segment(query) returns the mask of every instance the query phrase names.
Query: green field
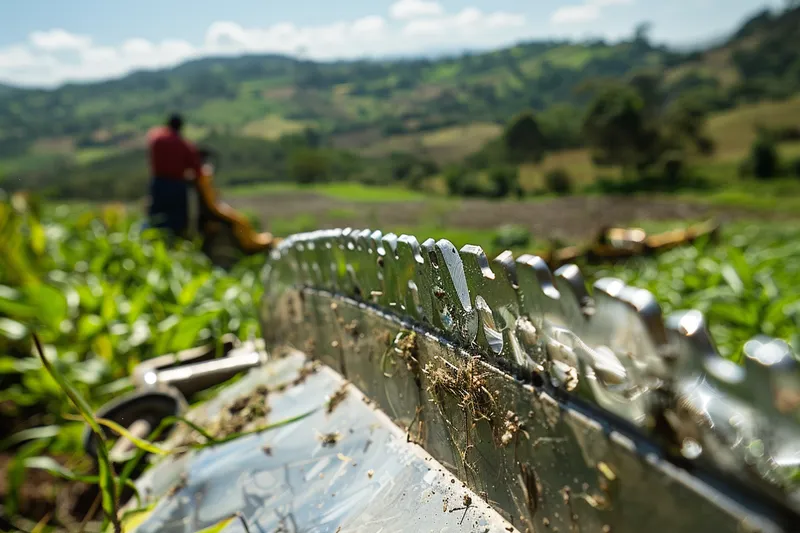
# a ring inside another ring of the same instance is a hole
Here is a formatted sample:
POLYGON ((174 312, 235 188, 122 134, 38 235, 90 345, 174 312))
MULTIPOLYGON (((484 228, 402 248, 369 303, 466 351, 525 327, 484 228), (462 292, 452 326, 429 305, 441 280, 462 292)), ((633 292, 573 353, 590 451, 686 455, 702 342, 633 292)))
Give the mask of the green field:
MULTIPOLYGON (((759 126, 775 128, 800 125, 800 96, 788 100, 775 102, 764 102, 745 106, 711 117, 707 126, 709 132, 717 146, 715 158, 724 161, 739 159, 746 154, 755 138, 759 126)), ((787 156, 797 157, 800 153, 800 143, 795 143, 787 150, 787 156)))
MULTIPOLYGON (((88 467, 80 442, 81 424, 70 418, 77 412, 67 404, 62 389, 32 353, 31 333, 40 336, 50 361, 94 407, 132 388, 128 375, 136 363, 153 356, 197 345, 231 332, 243 338, 260 334, 255 307, 263 290, 258 276, 265 257, 254 257, 229 272, 215 269, 191 242, 169 246, 155 233, 137 231, 138 217, 119 208, 101 210, 87 205, 45 206, 41 219, 4 201, 0 203, 0 413, 0 466, 13 475, 0 497, 9 516, 26 516, 35 522, 44 517, 35 510, 53 504, 53 496, 70 484, 60 479, 67 472, 80 476, 88 467), (50 486, 52 491, 32 493, 31 484, 50 486), (47 464, 51 475, 39 470, 47 464)), ((790 259, 800 257, 800 226, 796 223, 771 223, 744 221, 726 225, 720 244, 700 244, 614 266, 584 266, 591 278, 612 275, 653 291, 667 312, 692 307, 705 311, 721 353, 738 361, 742 343, 759 332, 783 338, 800 349, 800 294, 795 290, 800 279, 800 263, 790 259)), ((440 203, 409 194, 404 209, 412 203, 425 204, 427 218, 408 225, 386 224, 382 230, 450 240, 458 246, 468 243, 481 245, 489 254, 500 251, 499 228, 454 226, 446 219, 455 202, 440 203)), ((346 217, 386 197, 385 192, 360 186, 340 185, 320 189, 333 201, 352 201, 355 208, 328 208, 327 218, 346 217)), ((522 212, 548 209, 549 201, 497 203, 482 215, 476 204, 469 207, 468 217, 479 218, 488 214, 499 224, 512 206, 531 206, 522 212)), ((319 220, 307 214, 301 219, 281 219, 281 234, 319 228, 319 220)), ((256 194, 277 197, 299 194, 297 190, 276 187, 238 192, 250 197, 256 194)), ((517 253, 536 252, 547 243, 533 238, 514 248, 517 253)), ((643 220, 643 227, 656 230, 677 227, 681 222, 643 220)))
POLYGON ((386 156, 394 152, 409 152, 429 157, 441 164, 456 162, 480 149, 485 143, 497 137, 503 129, 496 124, 486 123, 473 123, 468 125, 448 127, 429 132, 391 136, 368 145, 360 150, 365 156, 376 157, 386 156))
POLYGON ((396 202, 419 201, 427 199, 428 195, 401 187, 377 187, 354 183, 342 183, 322 184, 311 186, 304 186, 288 183, 280 183, 278 184, 270 184, 234 187, 225 190, 226 196, 233 198, 259 196, 270 196, 294 193, 305 195, 318 195, 332 198, 357 202, 396 202))

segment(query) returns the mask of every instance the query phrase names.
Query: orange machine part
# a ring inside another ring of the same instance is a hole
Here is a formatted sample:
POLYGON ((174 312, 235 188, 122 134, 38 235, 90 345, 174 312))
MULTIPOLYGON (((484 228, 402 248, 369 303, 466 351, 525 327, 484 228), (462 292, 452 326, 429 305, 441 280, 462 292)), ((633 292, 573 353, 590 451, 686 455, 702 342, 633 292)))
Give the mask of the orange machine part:
POLYGON ((243 251, 249 254, 256 253, 268 250, 277 245, 280 240, 269 233, 259 233, 254 230, 247 219, 227 204, 218 200, 216 192, 212 184, 212 175, 204 174, 197 178, 195 184, 202 202, 215 218, 232 225, 235 238, 243 251))

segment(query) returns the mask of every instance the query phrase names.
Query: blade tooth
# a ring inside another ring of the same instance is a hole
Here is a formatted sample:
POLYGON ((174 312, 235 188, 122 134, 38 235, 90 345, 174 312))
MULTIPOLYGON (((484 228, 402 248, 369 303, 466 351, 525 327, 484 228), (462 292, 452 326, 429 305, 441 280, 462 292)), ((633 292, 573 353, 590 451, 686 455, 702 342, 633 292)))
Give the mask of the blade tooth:
POLYGON ((561 307, 565 317, 569 322, 568 324, 575 325, 582 324, 585 317, 583 310, 585 306, 589 303, 589 294, 586 288, 586 283, 582 274, 578 266, 573 264, 567 264, 556 270, 554 274, 554 285, 560 296, 561 307))
POLYGON ((377 258, 382 247, 380 241, 382 234, 378 231, 362 230, 347 247, 346 255, 348 259, 347 264, 347 272, 353 289, 351 293, 366 302, 374 302, 374 294, 379 291, 381 283, 377 263, 377 258))
POLYGON ((740 451, 736 449, 743 439, 744 431, 749 430, 751 420, 742 404, 735 399, 742 394, 746 376, 743 367, 720 356, 710 336, 702 313, 695 310, 672 313, 666 320, 666 334, 677 358, 672 387, 677 397, 677 422, 673 423, 681 440, 688 438, 699 441, 700 451, 723 468, 731 469, 734 474, 741 474, 742 458, 740 451), (746 427, 740 425, 739 420, 746 422, 746 427))
POLYGON ((380 255, 385 255, 385 251, 383 247, 381 240, 383 236, 382 231, 376 230, 369 234, 367 238, 371 240, 372 249, 380 255))
POLYGON ((383 236, 381 240, 381 245, 384 251, 384 255, 380 259, 377 264, 379 273, 381 272, 383 279, 381 294, 378 299, 378 303, 383 306, 401 313, 405 314, 405 309, 400 290, 398 286, 399 280, 398 268, 396 252, 397 244, 397 236, 392 233, 383 236))
POLYGON ((331 290, 330 272, 327 266, 330 260, 328 252, 324 245, 324 241, 326 234, 326 230, 318 230, 311 233, 308 245, 309 259, 313 262, 314 266, 313 270, 319 287, 327 290, 331 290))
POLYGON ((526 353, 517 336, 517 322, 520 316, 519 301, 516 289, 516 265, 511 251, 502 253, 490 263, 480 247, 468 245, 462 248, 460 253, 472 304, 476 310, 479 321, 477 336, 478 342, 488 354, 497 355, 505 360, 522 368, 532 369, 536 367, 533 360, 526 353))
POLYGON ((396 287, 399 304, 407 316, 417 321, 423 321, 423 309, 422 298, 432 298, 430 290, 425 293, 421 293, 417 279, 417 270, 424 266, 424 259, 421 253, 420 246, 416 238, 409 235, 401 235, 397 241, 395 270, 396 280, 396 287))
POLYGON ((393 233, 389 233, 383 236, 382 243, 387 254, 392 253, 396 253, 396 249, 398 240, 398 236, 393 233))
POLYGON ((436 253, 436 243, 433 239, 429 238, 420 245, 420 254, 423 262, 418 262, 415 277, 415 282, 419 291, 422 320, 440 331, 449 332, 442 319, 442 300, 437 295, 437 281, 439 265, 436 253))
POLYGON ((666 322, 666 332, 676 357, 673 381, 678 394, 689 394, 699 378, 714 389, 714 396, 741 397, 747 393, 744 384, 746 375, 744 368, 731 361, 720 356, 709 332, 703 314, 695 310, 674 313, 668 316, 666 322))
POLYGON ((552 343, 552 327, 566 325, 567 321, 561 308, 560 295, 555 287, 552 273, 544 260, 540 257, 532 255, 523 255, 516 260, 516 274, 518 282, 518 298, 520 310, 523 315, 517 326, 518 337, 526 352, 532 356, 534 363, 539 371, 549 372, 551 364, 547 346, 552 343))
POLYGON ((560 296, 555 286, 552 273, 544 260, 538 256, 530 255, 523 255, 517 259, 517 275, 519 287, 520 306, 522 311, 531 321, 539 333, 543 331, 545 316, 564 322, 561 311, 560 296))
POLYGON ((360 282, 356 279, 353 267, 353 264, 357 264, 358 258, 354 256, 355 242, 359 237, 357 236, 361 233, 350 228, 345 228, 333 244, 338 263, 336 276, 337 278, 337 284, 343 293, 357 297, 360 286, 360 282))
POLYGON ((336 285, 333 274, 331 270, 331 266, 333 262, 331 251, 328 247, 330 230, 320 230, 315 237, 315 260, 318 267, 321 283, 321 288, 330 291, 336 290, 336 285))
POLYGON ((582 334, 582 339, 588 349, 581 353, 581 358, 586 365, 586 373, 594 376, 598 379, 589 380, 596 402, 607 409, 639 425, 651 425, 649 415, 654 398, 652 391, 661 385, 662 380, 672 377, 672 361, 664 358, 668 354, 666 333, 660 307, 651 293, 627 285, 621 280, 614 278, 602 278, 594 284, 593 306, 590 310, 590 315, 582 334))
POLYGON ((488 259, 480 246, 466 245, 461 248, 459 254, 463 268, 467 290, 471 308, 475 310, 478 325, 476 333, 476 341, 486 355, 501 356, 505 344, 499 319, 495 311, 497 294, 493 294, 495 275, 490 266, 488 259))
POLYGON ((470 345, 475 340, 477 332, 477 314, 472 304, 464 272, 463 264, 457 250, 450 241, 443 239, 436 242, 435 255, 438 267, 435 271, 437 285, 434 289, 435 295, 439 301, 442 320, 448 330, 454 335, 454 339, 465 345, 470 345))
POLYGON ((586 317, 582 309, 589 303, 589 296, 583 276, 576 265, 565 265, 556 271, 553 279, 555 290, 558 294, 557 311, 546 317, 543 332, 547 356, 550 361, 548 367, 551 382, 591 401, 597 400, 591 384, 587 382, 588 370, 585 361, 581 356, 583 352, 581 339, 584 335, 586 324, 586 317))
POLYGON ((608 309, 611 314, 620 313, 613 318, 613 326, 604 330, 611 347, 617 354, 632 353, 636 363, 648 376, 655 376, 660 379, 670 379, 674 371, 674 359, 668 351, 668 344, 662 308, 652 293, 646 290, 627 285, 616 279, 611 282, 619 291, 614 294, 608 292, 602 279, 595 286, 595 310, 591 320, 595 320, 603 313, 597 295, 604 295, 603 308, 608 309), (616 344, 620 337, 624 337, 624 342, 616 344), (627 321, 622 317, 627 313, 627 321))
POLYGON ((587 320, 584 310, 591 304, 582 273, 576 265, 569 264, 561 267, 554 274, 554 286, 559 295, 559 321, 552 324, 545 324, 546 346, 548 356, 550 360, 550 378, 553 383, 592 401, 598 401, 596 391, 592 390, 592 384, 587 381, 590 370, 586 363, 586 351, 582 339, 585 335, 587 320))
POLYGON ((346 278, 346 272, 345 268, 346 262, 344 241, 347 238, 343 230, 335 230, 330 233, 325 245, 328 249, 328 252, 332 263, 329 268, 332 284, 336 290, 350 295, 350 289, 348 281, 346 278))
POLYGON ((316 261, 316 249, 314 239, 314 232, 309 232, 305 234, 305 238, 303 243, 304 247, 303 258, 307 268, 307 272, 309 276, 309 283, 314 286, 319 286, 320 282, 319 275, 319 268, 316 261))
POLYGON ((382 300, 383 294, 385 293, 384 280, 384 272, 382 267, 380 267, 380 262, 384 262, 386 257, 387 252, 383 241, 384 235, 380 230, 374 230, 365 241, 369 244, 366 250, 368 255, 365 259, 365 274, 369 281, 366 288, 368 291, 365 297, 369 302, 386 307, 382 300))
POLYGON ((298 235, 295 245, 291 251, 291 256, 294 262, 294 266, 299 274, 298 280, 301 285, 309 285, 311 282, 310 272, 306 257, 306 239, 305 235, 298 235))
POLYGON ((355 231, 351 228, 347 227, 342 230, 342 246, 346 247, 348 242, 353 239, 355 238, 355 231))
POLYGON ((754 481, 780 487, 786 487, 795 469, 794 464, 800 451, 800 430, 797 415, 800 404, 800 369, 795 356, 785 342, 760 335, 744 345, 745 360, 743 367, 719 355, 709 334, 701 313, 696 310, 672 314, 667 320, 667 330, 679 353, 678 374, 674 385, 680 404, 690 407, 682 410, 681 429, 700 436, 707 457, 721 467, 750 482, 754 481), (751 471, 756 477, 747 477, 751 471))
POLYGON ((750 401, 759 412, 791 424, 796 424, 800 419, 800 369, 797 360, 789 345, 785 341, 759 336, 745 343, 744 349, 748 394, 745 399, 750 401))
MULTIPOLYGON (((784 341, 763 336, 759 336, 747 342, 744 347, 746 372, 747 376, 746 386, 750 393, 745 399, 754 413, 756 430, 750 442, 763 446, 763 453, 745 458, 753 461, 762 477, 783 487, 795 485, 797 459, 800 453, 800 366, 790 346, 784 341)), ((751 451, 752 447, 748 445, 747 450, 751 451)))
POLYGON ((529 370, 541 371, 542 367, 539 362, 541 358, 541 350, 537 347, 528 350, 520 335, 528 336, 531 332, 532 324, 523 315, 520 304, 519 285, 517 274, 517 264, 513 255, 510 251, 505 251, 496 257, 491 264, 496 275, 494 292, 498 294, 496 300, 489 303, 494 313, 498 314, 504 331, 504 338, 503 357, 520 367, 529 370))
POLYGON ((345 290, 341 283, 339 265, 343 263, 343 255, 338 245, 341 240, 342 231, 339 229, 334 229, 327 232, 322 245, 325 249, 330 263, 327 266, 323 265, 323 269, 327 270, 327 274, 329 278, 331 291, 340 291, 345 290))

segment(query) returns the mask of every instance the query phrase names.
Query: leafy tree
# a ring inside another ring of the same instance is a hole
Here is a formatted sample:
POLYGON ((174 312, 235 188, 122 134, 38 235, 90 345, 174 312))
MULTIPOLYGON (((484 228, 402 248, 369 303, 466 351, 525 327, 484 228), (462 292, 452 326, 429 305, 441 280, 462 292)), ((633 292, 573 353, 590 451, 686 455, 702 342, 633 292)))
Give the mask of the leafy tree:
POLYGON ((684 145, 694 146, 698 152, 704 155, 710 155, 714 149, 713 141, 704 134, 705 123, 707 118, 707 109, 701 100, 689 96, 678 98, 667 110, 664 118, 666 134, 669 138, 672 146, 676 149, 684 145))
POLYGON ((667 183, 673 186, 678 185, 681 179, 684 168, 684 161, 681 153, 677 152, 670 152, 664 157, 663 166, 663 176, 667 183))
POLYGON ((321 182, 327 179, 330 168, 329 161, 321 151, 311 148, 299 148, 290 153, 288 161, 288 169, 290 178, 294 181, 301 184, 309 184, 321 182))
POLYGON ((519 182, 519 171, 517 166, 505 166, 503 167, 496 167, 489 172, 489 180, 491 184, 492 192, 492 196, 496 198, 503 198, 514 195, 520 196, 522 191, 519 182))
POLYGON ((568 104, 555 104, 538 114, 539 123, 545 142, 545 147, 549 150, 560 150, 582 146, 581 130, 582 110, 576 106, 568 104))
POLYGON ((475 172, 467 169, 461 166, 453 166, 445 172, 445 180, 449 194, 455 196, 461 196, 474 197, 483 196, 485 192, 481 186, 479 175, 475 172))
POLYGON ((503 225, 496 230, 493 239, 493 244, 496 248, 506 250, 525 247, 529 245, 531 240, 531 235, 529 230, 523 226, 515 225, 503 225))
POLYGON ((561 168, 557 168, 548 172, 545 177, 547 189, 550 191, 560 195, 564 195, 569 194, 572 190, 572 180, 567 171, 561 168))
POLYGON ((644 112, 645 105, 641 96, 631 87, 618 85, 604 87, 591 103, 584 119, 583 132, 586 139, 595 152, 597 162, 612 165, 619 165, 624 168, 642 170, 657 159, 656 149, 659 141, 658 132, 646 122, 644 112))
POLYGON ((635 90, 642 100, 642 110, 645 115, 645 120, 656 120, 661 113, 664 107, 665 97, 663 90, 663 78, 660 72, 646 70, 648 71, 638 71, 631 75, 628 81, 628 85, 635 90))
POLYGON ((650 39, 650 34, 652 30, 653 24, 650 22, 642 22, 637 25, 634 31, 634 35, 633 40, 635 44, 649 45, 650 39))
POLYGON ((532 113, 528 112, 521 114, 512 121, 507 127, 503 135, 504 143, 508 159, 513 162, 519 163, 524 162, 540 162, 543 156, 545 142, 537 121, 532 113))

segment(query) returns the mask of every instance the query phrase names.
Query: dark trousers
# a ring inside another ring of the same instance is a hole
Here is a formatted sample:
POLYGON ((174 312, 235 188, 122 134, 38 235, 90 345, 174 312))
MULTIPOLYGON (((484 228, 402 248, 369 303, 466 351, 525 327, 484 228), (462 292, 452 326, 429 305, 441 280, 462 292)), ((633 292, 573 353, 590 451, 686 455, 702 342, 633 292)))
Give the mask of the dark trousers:
POLYGON ((160 178, 156 177, 151 182, 150 192, 151 200, 148 215, 150 226, 170 230, 177 235, 184 235, 188 228, 188 197, 190 182, 182 180, 160 178))

